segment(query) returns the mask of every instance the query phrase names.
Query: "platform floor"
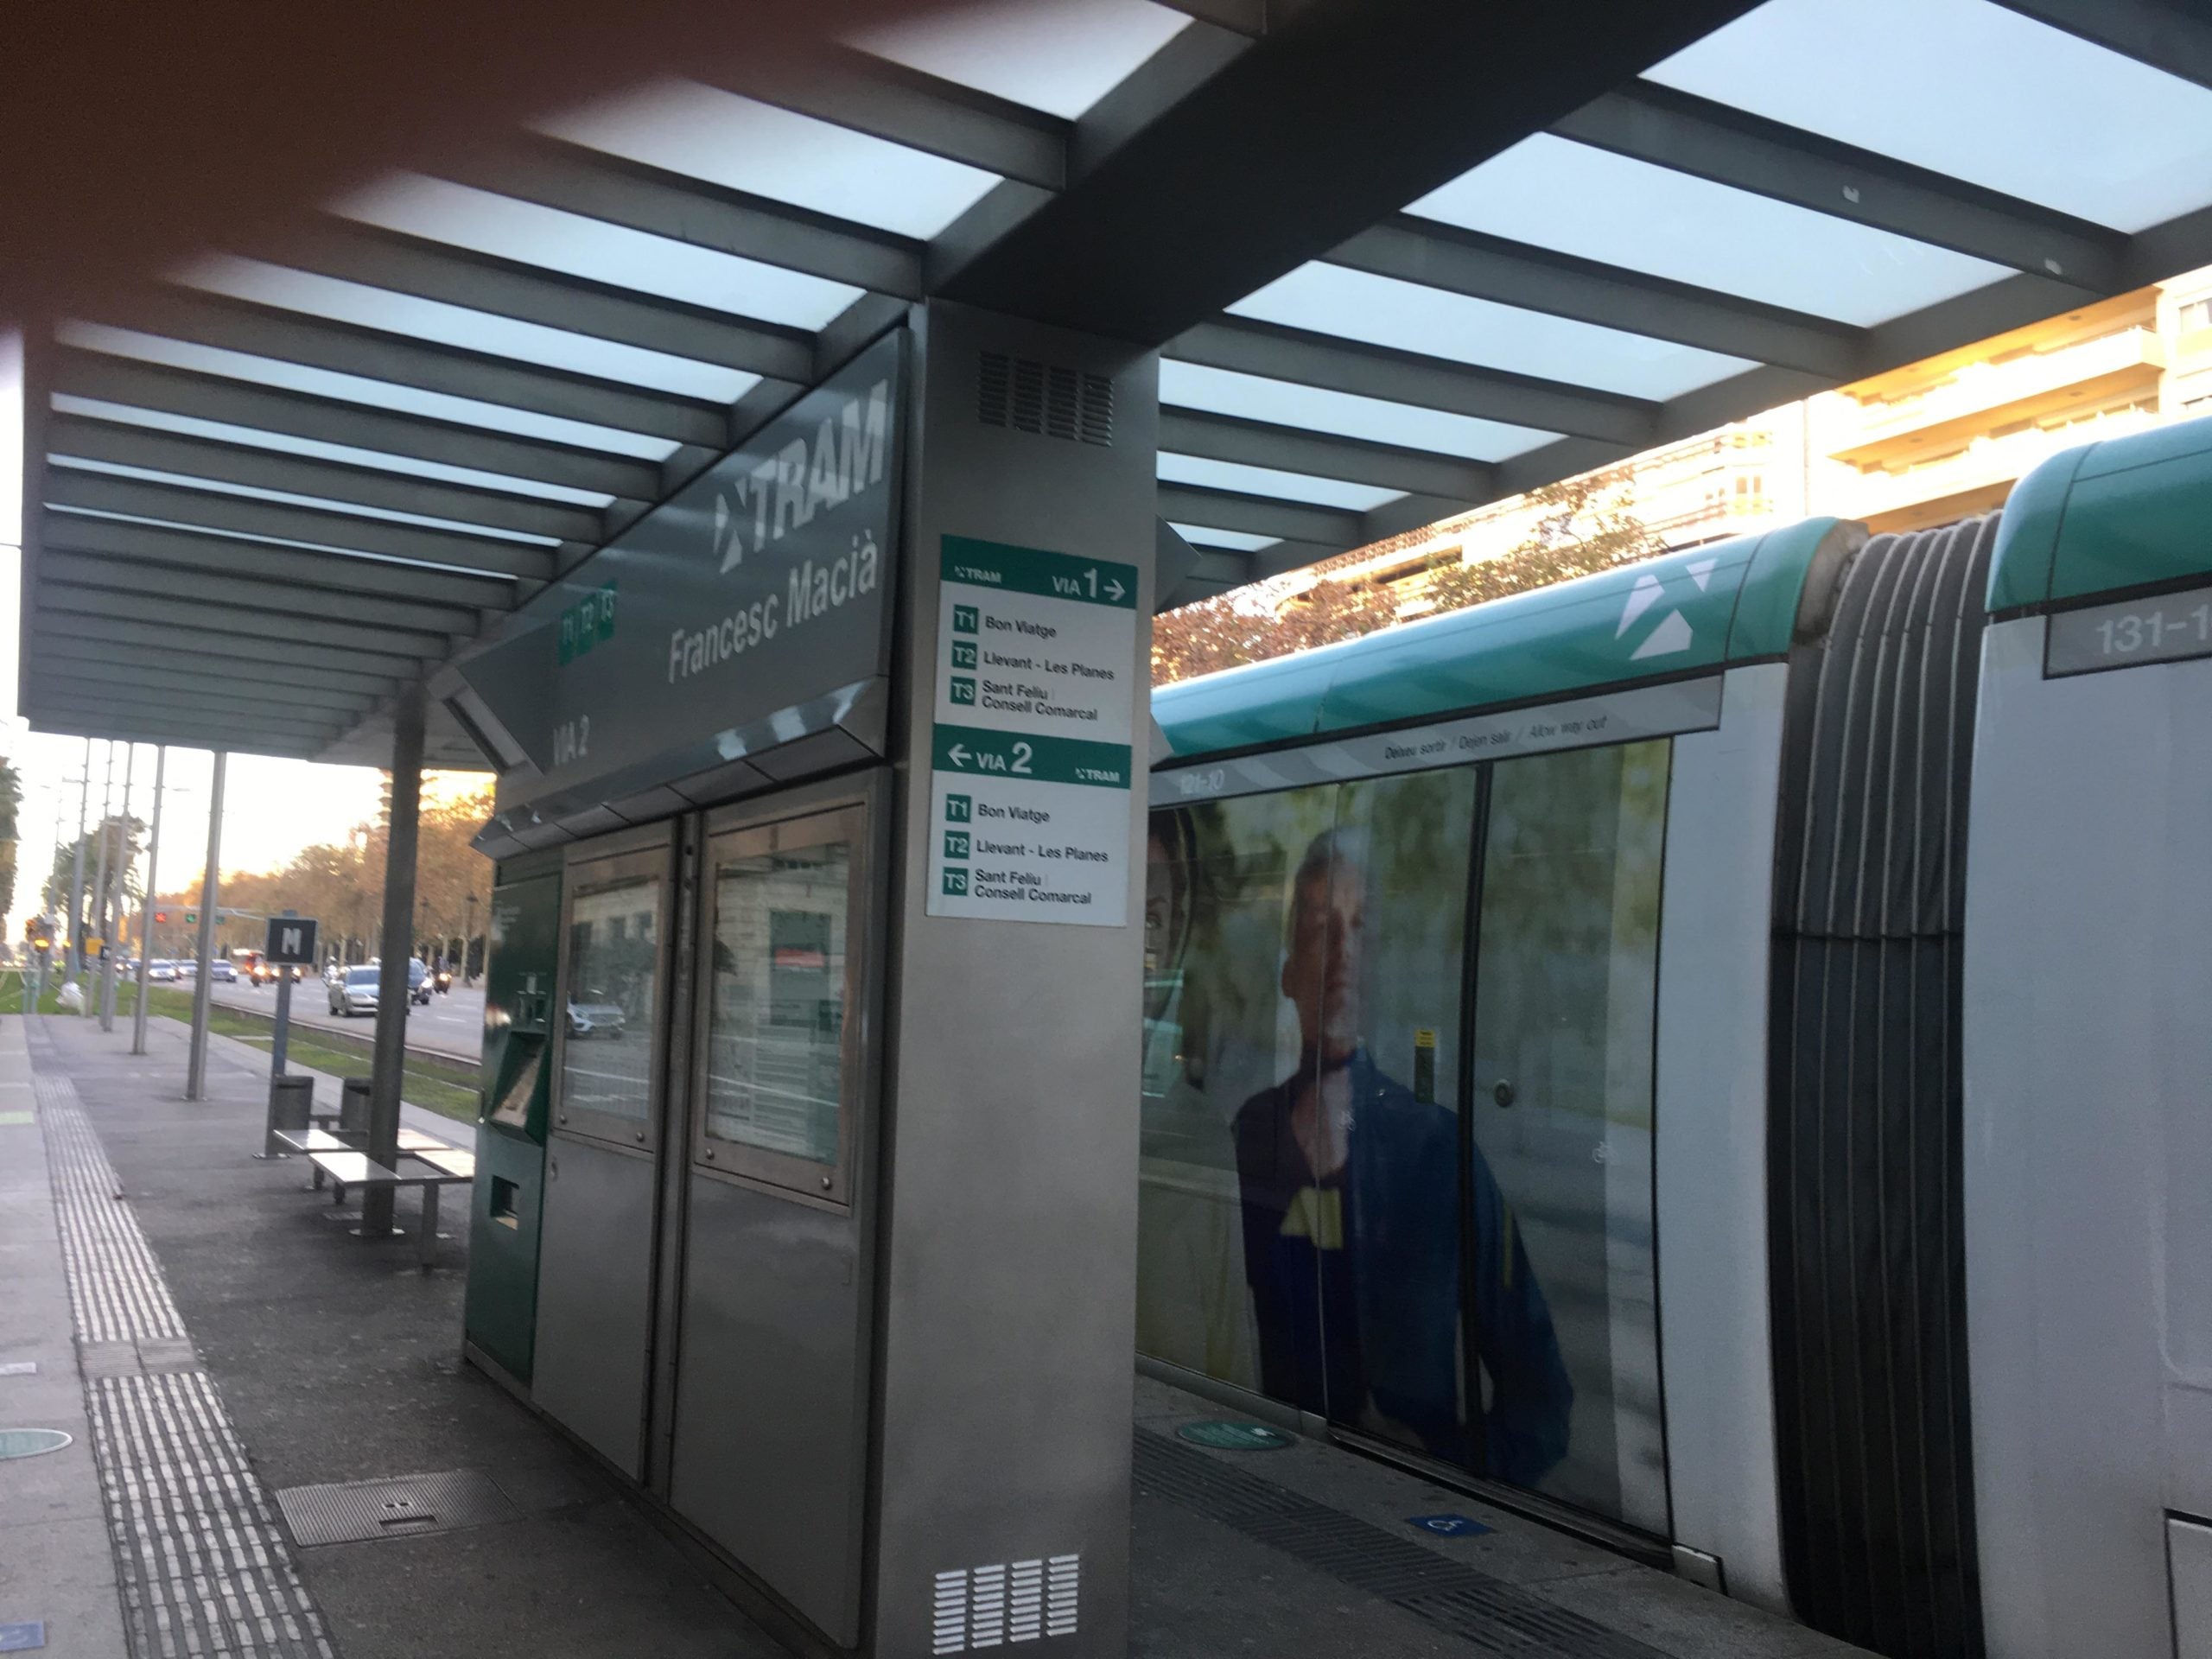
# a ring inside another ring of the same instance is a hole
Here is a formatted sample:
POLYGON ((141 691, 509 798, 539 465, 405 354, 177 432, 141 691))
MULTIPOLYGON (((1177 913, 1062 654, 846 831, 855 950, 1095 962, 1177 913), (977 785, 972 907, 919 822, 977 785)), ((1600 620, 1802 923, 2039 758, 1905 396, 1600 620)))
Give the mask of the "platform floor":
MULTIPOLYGON (((772 1656, 783 1651, 707 1583, 642 1510, 550 1428, 456 1357, 468 1213, 459 1201, 444 1205, 442 1267, 417 1272, 412 1236, 365 1243, 293 1163, 256 1162, 267 1056, 219 1038, 211 1043, 210 1100, 182 1102, 182 1028, 155 1021, 147 1057, 130 1057, 128 1029, 56 1016, 0 1025, 0 1358, 39 1368, 0 1375, 0 1428, 54 1426, 77 1436, 66 1452, 0 1465, 0 1623, 41 1621, 52 1659, 443 1658, 772 1656), (326 1484, 483 1471, 483 1521, 456 1530, 302 1547, 278 1496, 326 1484)), ((1141 1376, 1137 1389, 1132 1653, 1156 1659, 1294 1655, 1299 1659, 1446 1659, 1481 1654, 1525 1659, 1796 1659, 1859 1651, 1332 1445, 1307 1440, 1270 1452, 1211 1452, 1176 1438, 1175 1428, 1218 1409, 1141 1376), (1419 1531, 1412 1516, 1463 1514, 1492 1529, 1458 1539, 1419 1531)), ((467 1126, 410 1111, 408 1121, 467 1140, 467 1126)))

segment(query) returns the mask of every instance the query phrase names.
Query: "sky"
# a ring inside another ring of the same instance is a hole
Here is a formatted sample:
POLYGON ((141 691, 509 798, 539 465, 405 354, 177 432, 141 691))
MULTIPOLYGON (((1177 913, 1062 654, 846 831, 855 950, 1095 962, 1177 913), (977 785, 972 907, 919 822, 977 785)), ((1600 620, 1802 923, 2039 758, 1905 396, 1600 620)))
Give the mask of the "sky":
MULTIPOLYGON (((86 746, 84 739, 33 733, 18 712, 22 421, 20 345, 16 338, 0 330, 0 756, 13 761, 22 779, 24 796, 19 817, 18 872, 13 911, 1 925, 12 938, 37 908, 38 892, 59 845, 72 844, 82 807, 87 823, 99 821, 104 795, 115 810, 152 818, 156 750, 153 745, 92 742, 89 800, 83 799, 86 746), (131 787, 125 803, 126 765, 131 787)), ((227 765, 219 861, 223 872, 245 873, 280 868, 305 846, 342 840, 354 825, 374 817, 382 779, 376 770, 233 753, 227 765)), ((173 747, 167 753, 156 891, 175 891, 200 876, 207 853, 213 754, 173 747)), ((486 781, 481 774, 433 774, 425 778, 425 796, 437 798, 486 781)))

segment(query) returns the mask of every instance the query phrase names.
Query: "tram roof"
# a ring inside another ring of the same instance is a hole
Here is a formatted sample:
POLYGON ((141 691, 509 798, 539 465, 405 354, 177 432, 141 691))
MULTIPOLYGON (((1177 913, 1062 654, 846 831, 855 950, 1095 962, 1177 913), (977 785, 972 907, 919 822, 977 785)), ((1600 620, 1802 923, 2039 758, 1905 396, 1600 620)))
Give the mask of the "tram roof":
MULTIPOLYGON (((767 69, 733 54, 375 183, 86 303, 29 347, 22 708, 37 728, 380 764, 393 700, 728 452, 924 297, 940 296, 1160 347, 1162 602, 1185 603, 2212 260, 2212 26, 2157 0, 1695 0, 1654 8, 1580 0, 1503 10, 1444 0, 1025 0, 915 19, 767 69)), ((435 709, 429 764, 484 764, 459 721, 435 709)))

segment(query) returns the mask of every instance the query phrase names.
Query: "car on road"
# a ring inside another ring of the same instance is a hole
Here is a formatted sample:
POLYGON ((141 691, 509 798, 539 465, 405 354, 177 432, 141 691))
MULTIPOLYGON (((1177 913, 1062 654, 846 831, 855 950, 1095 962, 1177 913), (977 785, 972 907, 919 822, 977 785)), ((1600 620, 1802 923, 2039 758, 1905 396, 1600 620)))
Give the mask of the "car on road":
POLYGON ((603 1001, 572 1001, 567 1004, 569 1034, 575 1039, 601 1038, 619 1040, 626 1032, 626 1014, 620 1006, 603 1001))
POLYGON ((179 977, 178 964, 171 960, 156 960, 148 963, 147 976, 149 982, 175 982, 179 977))
MULTIPOLYGON (((380 965, 372 964, 345 968, 341 977, 331 982, 328 988, 330 1014, 349 1018, 359 1013, 374 1013, 378 1006, 381 973, 380 965)), ((409 984, 411 1001, 428 1004, 430 995, 427 970, 418 959, 410 959, 409 965, 409 984)))
POLYGON ((218 958, 209 964, 208 972, 211 982, 234 983, 238 982, 238 976, 233 964, 227 958, 218 958))

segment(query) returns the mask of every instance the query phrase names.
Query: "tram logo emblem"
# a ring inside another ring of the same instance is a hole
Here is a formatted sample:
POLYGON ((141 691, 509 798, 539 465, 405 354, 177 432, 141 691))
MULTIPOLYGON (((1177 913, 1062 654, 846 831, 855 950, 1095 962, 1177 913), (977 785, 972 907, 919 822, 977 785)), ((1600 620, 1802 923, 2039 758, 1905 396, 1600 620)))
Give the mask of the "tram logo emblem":
MULTIPOLYGON (((1630 653, 1630 661, 1669 656, 1688 650, 1694 642, 1693 627, 1679 608, 1669 607, 1630 653)), ((1630 591, 1614 638, 1621 639, 1668 595, 1668 584, 1652 574, 1640 574, 1630 591)), ((1700 593, 1707 590, 1718 560, 1704 557, 1683 566, 1683 572, 1700 593)))

